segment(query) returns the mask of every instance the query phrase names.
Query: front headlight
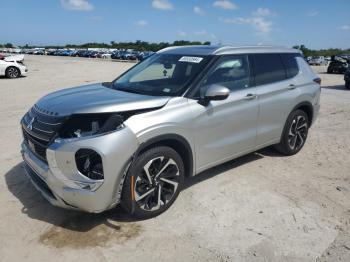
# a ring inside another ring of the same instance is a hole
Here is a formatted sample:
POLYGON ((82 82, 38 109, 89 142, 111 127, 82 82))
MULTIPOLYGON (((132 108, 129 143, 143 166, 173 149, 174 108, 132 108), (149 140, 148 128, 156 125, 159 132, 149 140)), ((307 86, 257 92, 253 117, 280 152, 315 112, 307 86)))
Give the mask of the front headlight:
POLYGON ((123 122, 124 120, 122 115, 115 113, 105 113, 101 114, 82 114, 72 115, 67 121, 59 133, 59 138, 73 138, 91 136, 96 135, 103 134, 116 131, 123 128, 124 126, 123 122))

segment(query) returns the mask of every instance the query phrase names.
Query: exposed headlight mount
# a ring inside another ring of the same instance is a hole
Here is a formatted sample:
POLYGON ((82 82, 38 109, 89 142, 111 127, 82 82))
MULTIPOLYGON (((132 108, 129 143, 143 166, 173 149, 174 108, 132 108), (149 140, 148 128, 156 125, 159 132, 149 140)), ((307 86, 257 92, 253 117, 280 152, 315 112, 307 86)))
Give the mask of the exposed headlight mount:
POLYGON ((109 113, 107 114, 82 114, 72 115, 64 125, 59 135, 60 138, 76 138, 89 136, 103 134, 116 131, 125 127, 123 123, 124 119, 122 115, 115 113, 109 113))

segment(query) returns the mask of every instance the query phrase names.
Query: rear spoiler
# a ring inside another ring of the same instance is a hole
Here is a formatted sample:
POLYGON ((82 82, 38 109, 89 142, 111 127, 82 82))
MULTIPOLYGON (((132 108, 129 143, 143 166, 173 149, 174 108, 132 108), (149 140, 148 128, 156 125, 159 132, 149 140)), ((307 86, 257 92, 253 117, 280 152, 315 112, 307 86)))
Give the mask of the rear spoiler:
POLYGON ((24 59, 24 55, 14 55, 10 56, 6 56, 4 59, 4 61, 9 62, 23 61, 24 59))

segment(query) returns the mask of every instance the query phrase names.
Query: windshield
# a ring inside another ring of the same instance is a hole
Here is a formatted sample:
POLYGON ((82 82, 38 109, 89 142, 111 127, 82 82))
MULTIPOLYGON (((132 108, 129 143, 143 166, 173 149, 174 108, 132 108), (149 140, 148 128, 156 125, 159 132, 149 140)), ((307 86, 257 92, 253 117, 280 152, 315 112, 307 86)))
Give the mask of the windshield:
POLYGON ((177 96, 182 94, 185 90, 189 82, 202 70, 209 60, 209 56, 192 56, 165 54, 155 54, 137 65, 113 82, 113 88, 118 90, 135 93, 158 96, 177 96))

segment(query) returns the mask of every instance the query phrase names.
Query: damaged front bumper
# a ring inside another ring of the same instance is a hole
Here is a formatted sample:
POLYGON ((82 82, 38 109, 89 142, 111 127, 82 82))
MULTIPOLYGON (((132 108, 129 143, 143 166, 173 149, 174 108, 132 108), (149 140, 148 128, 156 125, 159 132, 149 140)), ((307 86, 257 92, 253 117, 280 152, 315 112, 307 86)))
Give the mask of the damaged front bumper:
POLYGON ((57 206, 69 209, 73 209, 96 213, 112 208, 120 202, 121 188, 126 171, 132 157, 138 146, 137 139, 130 129, 124 127, 124 129, 107 135, 80 139, 66 140, 59 140, 54 143, 46 150, 47 162, 44 161, 36 156, 28 145, 23 142, 21 151, 26 172, 34 185, 51 204, 57 206), (75 153, 81 148, 87 148, 98 152, 102 159, 104 175, 104 179, 95 181, 86 177, 79 172, 75 160, 75 153))

